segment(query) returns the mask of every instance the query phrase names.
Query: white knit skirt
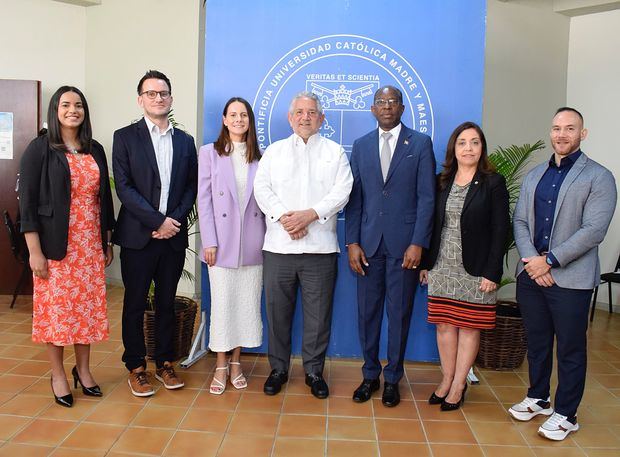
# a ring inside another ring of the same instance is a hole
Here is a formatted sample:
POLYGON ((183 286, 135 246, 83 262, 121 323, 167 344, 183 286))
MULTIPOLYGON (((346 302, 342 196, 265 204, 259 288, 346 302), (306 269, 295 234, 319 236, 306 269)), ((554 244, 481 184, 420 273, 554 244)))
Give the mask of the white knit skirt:
POLYGON ((262 344, 261 298, 262 280, 262 265, 253 265, 236 268, 208 267, 211 295, 211 310, 209 348, 215 352, 224 352, 239 347, 257 347, 262 344))

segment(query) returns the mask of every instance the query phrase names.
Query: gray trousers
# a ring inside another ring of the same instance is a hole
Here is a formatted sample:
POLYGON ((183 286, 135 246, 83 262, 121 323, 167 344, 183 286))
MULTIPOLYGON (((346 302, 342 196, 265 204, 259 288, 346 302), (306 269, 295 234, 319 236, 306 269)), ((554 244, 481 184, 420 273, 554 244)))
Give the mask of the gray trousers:
POLYGON ((272 369, 288 372, 291 352, 291 330, 298 290, 301 286, 303 317, 302 356, 305 373, 323 374, 325 355, 329 341, 331 328, 333 297, 337 268, 337 254, 279 254, 263 251, 264 257, 263 272, 269 340, 268 347, 268 356, 272 369))

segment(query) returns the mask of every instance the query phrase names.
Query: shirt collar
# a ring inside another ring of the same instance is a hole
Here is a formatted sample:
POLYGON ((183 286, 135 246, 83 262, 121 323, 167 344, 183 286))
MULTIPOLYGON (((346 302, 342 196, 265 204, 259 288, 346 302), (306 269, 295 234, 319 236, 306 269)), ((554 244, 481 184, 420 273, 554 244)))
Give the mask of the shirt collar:
MULTIPOLYGON (((396 140, 398 139, 402 127, 402 123, 399 123, 399 124, 389 131, 396 140)), ((380 128, 379 129, 379 134, 381 137, 381 134, 387 132, 380 128)))
POLYGON ((144 116, 145 123, 147 124, 147 127, 149 131, 150 132, 162 135, 168 134, 166 133, 171 130, 171 134, 174 134, 174 129, 171 123, 169 122, 167 127, 164 131, 160 131, 159 127, 158 127, 152 122, 148 116, 144 116))
POLYGON ((317 142, 320 138, 320 134, 318 133, 317 133, 313 135, 308 139, 307 143, 304 143, 304 140, 300 136, 293 132, 292 136, 293 140, 293 144, 296 146, 305 145, 311 145, 317 142))
MULTIPOLYGON (((581 156, 582 152, 579 148, 578 150, 562 158, 560 162, 560 167, 568 165, 573 165, 578 159, 581 156)), ((552 166, 557 167, 555 160, 555 155, 550 156, 549 164, 552 166)))

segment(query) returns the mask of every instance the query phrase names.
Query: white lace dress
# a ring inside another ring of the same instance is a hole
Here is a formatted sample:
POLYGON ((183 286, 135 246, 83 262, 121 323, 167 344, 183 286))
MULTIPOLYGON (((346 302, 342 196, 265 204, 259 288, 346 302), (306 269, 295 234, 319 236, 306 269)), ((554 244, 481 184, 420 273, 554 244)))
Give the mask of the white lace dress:
MULTIPOLYGON (((253 265, 236 268, 208 267, 211 295, 211 311, 209 348, 215 352, 224 352, 239 347, 256 347, 261 345, 262 339, 261 300, 262 278, 262 265, 253 265)), ((248 165, 246 161, 246 143, 233 143, 234 149, 230 156, 232 161, 237 188, 238 201, 243 205, 247 184, 248 165)), ((242 226, 245 207, 239 207, 242 226)))

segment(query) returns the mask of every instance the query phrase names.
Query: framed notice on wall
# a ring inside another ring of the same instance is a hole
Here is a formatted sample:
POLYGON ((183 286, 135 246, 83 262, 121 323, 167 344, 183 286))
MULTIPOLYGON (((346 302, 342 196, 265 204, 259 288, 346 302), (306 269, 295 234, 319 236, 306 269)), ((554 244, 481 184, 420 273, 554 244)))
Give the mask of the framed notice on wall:
POLYGON ((0 159, 13 159, 13 112, 0 112, 0 159))

